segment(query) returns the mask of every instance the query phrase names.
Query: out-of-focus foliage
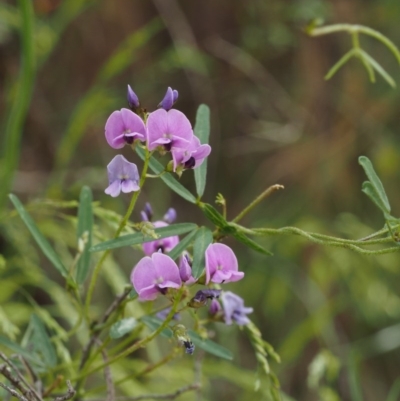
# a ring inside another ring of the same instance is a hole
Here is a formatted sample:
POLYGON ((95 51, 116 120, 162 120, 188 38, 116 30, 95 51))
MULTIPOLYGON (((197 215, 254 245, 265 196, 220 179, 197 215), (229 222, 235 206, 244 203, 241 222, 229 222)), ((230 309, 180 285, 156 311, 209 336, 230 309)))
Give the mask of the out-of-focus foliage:
MULTIPOLYGON (((351 60, 328 81, 323 80, 326 73, 349 48, 350 39, 346 34, 311 38, 303 31, 312 18, 322 18, 326 24, 342 23, 359 24, 378 30, 399 46, 400 1, 384 0, 379 2, 294 0, 233 2, 228 0, 199 2, 156 0, 144 3, 137 0, 34 0, 32 14, 21 14, 21 2, 7 1, 0 4, 0 125, 1 155, 0 212, 0 349, 22 354, 34 368, 49 375, 75 358, 90 337, 80 324, 74 299, 64 288, 59 273, 44 256, 8 200, 7 192, 17 193, 40 231, 66 266, 72 266, 79 251, 77 210, 81 188, 85 185, 93 189, 93 242, 103 242, 113 235, 129 200, 107 198, 103 191, 106 186, 105 167, 112 155, 104 140, 104 124, 109 113, 124 105, 127 82, 154 109, 168 86, 179 89, 179 107, 194 123, 198 103, 210 105, 212 154, 208 162, 207 186, 201 201, 213 204, 218 192, 223 193, 229 221, 265 188, 278 183, 286 186, 253 209, 240 223, 248 227, 298 227, 303 230, 351 239, 362 239, 385 225, 381 211, 360 191, 365 175, 357 160, 360 155, 369 156, 384 186, 395 217, 400 214, 396 201, 400 196, 399 92, 380 80, 372 85, 362 64, 351 60), (66 341, 76 334, 73 350, 65 347, 66 341)), ((253 320, 281 357, 281 363, 270 362, 290 400, 397 400, 399 391, 400 311, 398 253, 367 257, 348 249, 322 246, 290 234, 256 239, 258 244, 274 253, 270 258, 233 242, 246 279, 230 286, 255 309, 253 320)), ((206 355, 203 361, 203 399, 256 400, 267 398, 270 384, 257 368, 257 360, 246 333, 220 325, 215 329, 218 342, 234 353, 234 363, 206 355)), ((168 393, 193 379, 193 359, 170 353, 169 339, 161 338, 140 352, 141 358, 125 358, 112 367, 113 379, 121 394, 168 393), (153 369, 161 359, 169 363, 153 369)), ((95 314, 101 314, 128 282, 131 269, 141 256, 140 249, 130 248, 111 254, 94 294, 95 314)), ((180 222, 207 223, 200 210, 154 180, 144 189, 132 218, 132 224, 140 221, 139 211, 145 201, 151 201, 155 210, 178 209, 180 222)), ((361 47, 374 56, 399 86, 399 69, 391 53, 373 38, 361 37, 361 47)), ((114 354, 143 334, 135 328, 123 342, 109 338, 114 354)), ((88 397, 94 398, 106 391, 100 376, 89 384, 88 397)), ((186 172, 179 182, 195 194, 194 179, 186 172)), ((136 318, 143 313, 127 301, 125 318, 136 318)), ((184 393, 180 399, 192 399, 193 393, 184 393)), ((63 373, 66 378, 74 373, 66 369, 63 373)))

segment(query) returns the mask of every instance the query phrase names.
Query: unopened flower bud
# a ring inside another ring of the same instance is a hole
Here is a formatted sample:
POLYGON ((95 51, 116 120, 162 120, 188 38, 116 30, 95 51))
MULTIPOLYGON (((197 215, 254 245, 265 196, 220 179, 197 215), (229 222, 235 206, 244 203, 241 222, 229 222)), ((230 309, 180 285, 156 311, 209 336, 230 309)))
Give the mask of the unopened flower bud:
POLYGON ((170 87, 168 87, 167 91, 164 97, 160 103, 159 102, 158 108, 162 108, 166 110, 167 111, 171 109, 173 105, 177 100, 179 95, 177 90, 172 90, 172 88, 170 87))
POLYGON ((177 217, 177 213, 175 209, 173 208, 169 208, 165 215, 164 214, 163 220, 169 224, 173 223, 176 219, 177 217))
POLYGON ((212 299, 209 309, 209 314, 212 315, 216 315, 221 309, 220 303, 215 299, 212 299))
POLYGON ((130 85, 128 85, 127 92, 127 98, 129 107, 134 111, 135 110, 140 106, 139 98, 138 97, 132 89, 130 85))

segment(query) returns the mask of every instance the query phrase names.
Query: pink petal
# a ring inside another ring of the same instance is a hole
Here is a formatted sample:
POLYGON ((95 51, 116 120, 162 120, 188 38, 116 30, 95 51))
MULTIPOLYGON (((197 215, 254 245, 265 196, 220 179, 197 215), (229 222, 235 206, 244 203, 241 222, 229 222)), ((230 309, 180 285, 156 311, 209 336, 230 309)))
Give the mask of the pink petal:
MULTIPOLYGON (((178 110, 172 108, 168 113, 168 128, 169 132, 173 134, 175 138, 176 137, 189 141, 193 138, 193 134, 192 128, 190 122, 184 114, 178 110)), ((175 145, 179 147, 179 143, 175 145)))
POLYGON ((124 131, 128 130, 130 131, 138 137, 138 139, 143 140, 145 139, 146 131, 146 129, 143 121, 138 115, 134 113, 131 110, 124 108, 122 109, 121 110, 121 117, 123 121, 125 127, 124 131))
POLYGON ((158 253, 153 253, 151 257, 153 261, 157 277, 163 277, 163 285, 166 282, 172 282, 176 284, 180 287, 182 283, 180 276, 178 267, 174 261, 168 256, 157 252, 158 253))
POLYGON ((113 148, 117 149, 122 148, 125 144, 123 137, 117 141, 114 139, 119 136, 123 133, 125 129, 123 120, 120 111, 114 111, 109 117, 106 123, 105 128, 105 133, 106 139, 109 145, 113 148))
POLYGON ((168 127, 167 112, 163 109, 159 109, 149 114, 147 121, 147 136, 148 146, 149 150, 154 150, 158 145, 154 142, 163 137, 168 131, 168 127))
POLYGON ((131 281, 135 289, 139 294, 142 289, 153 286, 158 278, 154 265, 153 260, 149 257, 145 256, 136 265, 133 269, 131 275, 131 281))
POLYGON ((139 300, 142 301, 147 301, 156 299, 156 298, 160 293, 160 291, 158 290, 156 285, 152 285, 150 286, 142 289, 138 292, 139 296, 139 300))

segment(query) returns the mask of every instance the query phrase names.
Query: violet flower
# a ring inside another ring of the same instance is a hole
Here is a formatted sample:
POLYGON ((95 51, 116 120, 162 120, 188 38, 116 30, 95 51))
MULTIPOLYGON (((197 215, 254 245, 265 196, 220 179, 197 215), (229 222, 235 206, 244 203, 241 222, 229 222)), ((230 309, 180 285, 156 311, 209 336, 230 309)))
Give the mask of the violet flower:
POLYGON ((157 107, 159 108, 163 108, 165 110, 169 111, 177 100, 179 95, 177 90, 172 90, 172 88, 170 87, 168 87, 167 91, 164 97, 157 107))
POLYGON ((213 298, 210 304, 209 310, 209 314, 212 316, 214 316, 221 310, 221 306, 218 300, 213 298))
POLYGON ((208 299, 212 299, 219 298, 220 294, 221 294, 221 290, 211 289, 206 289, 204 290, 199 290, 195 295, 188 303, 188 307, 198 308, 203 306, 207 304, 208 299))
POLYGON ((218 243, 214 243, 209 245, 206 250, 205 259, 206 285, 211 281, 215 283, 233 282, 238 281, 244 277, 244 273, 238 271, 238 261, 233 251, 226 245, 218 243))
POLYGON ((203 162, 206 157, 211 153, 211 147, 207 144, 202 145, 197 137, 194 134, 188 146, 184 148, 174 147, 171 150, 172 155, 173 159, 173 170, 175 171, 180 165, 184 169, 195 168, 199 167, 203 162))
POLYGON ((176 219, 177 217, 177 213, 175 209, 173 208, 169 208, 165 214, 163 218, 163 220, 169 224, 173 223, 176 219))
POLYGON ((179 265, 179 269, 181 280, 187 284, 191 284, 195 282, 196 280, 192 275, 192 262, 187 252, 184 252, 181 257, 179 265))
POLYGON ((153 217, 153 211, 150 203, 146 201, 145 206, 143 211, 141 211, 141 216, 143 221, 151 221, 153 217))
POLYGON ((105 126, 105 134, 108 144, 113 148, 118 149, 122 148, 126 144, 132 144, 136 140, 145 141, 146 133, 146 129, 143 120, 129 109, 124 108, 119 111, 114 111, 109 117, 105 126))
POLYGON ((107 168, 108 173, 109 185, 105 190, 105 193, 113 197, 117 197, 121 191, 127 193, 140 190, 139 183, 139 179, 140 181, 138 170, 136 165, 127 161, 124 156, 120 155, 116 155, 108 165, 107 168))
POLYGON ((140 260, 134 268, 131 274, 131 281, 135 289, 139 296, 139 300, 144 301, 149 300, 153 300, 157 297, 159 293, 165 294, 169 288, 180 288, 182 283, 179 273, 178 265, 168 256, 161 253, 155 253, 150 257, 146 256, 140 260))
POLYGON ((223 292, 221 297, 223 305, 224 313, 224 320, 227 325, 231 325, 233 321, 239 325, 245 325, 251 322, 246 315, 253 312, 253 308, 244 306, 244 300, 237 295, 231 292, 227 291, 228 292, 223 292))
POLYGON ((168 152, 173 147, 183 148, 184 149, 189 146, 193 136, 192 126, 186 116, 180 111, 173 109, 167 111, 163 109, 159 109, 149 114, 147 121, 147 133, 148 149, 153 150, 162 145, 168 152))
POLYGON ((139 98, 138 97, 129 84, 127 86, 127 98, 129 107, 134 110, 138 109, 140 106, 139 98))
MULTIPOLYGON (((163 238, 148 242, 143 243, 142 246, 144 253, 149 256, 156 252, 169 253, 179 242, 179 236, 172 236, 170 237, 163 238)), ((154 228, 165 227, 169 225, 163 221, 157 221, 153 223, 154 228)))
MULTIPOLYGON (((162 310, 157 313, 156 312, 156 317, 160 319, 161 320, 165 320, 170 312, 172 307, 168 307, 162 310)), ((175 313, 173 317, 171 318, 174 320, 179 321, 181 318, 179 313, 175 313)))

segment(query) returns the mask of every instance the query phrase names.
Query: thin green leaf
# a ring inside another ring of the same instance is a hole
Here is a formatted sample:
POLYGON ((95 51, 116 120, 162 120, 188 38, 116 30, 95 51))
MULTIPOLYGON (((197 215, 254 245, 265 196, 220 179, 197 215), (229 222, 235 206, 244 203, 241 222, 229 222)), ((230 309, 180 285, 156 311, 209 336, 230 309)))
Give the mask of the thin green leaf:
POLYGON ((269 251, 265 249, 257 243, 249 238, 244 234, 241 232, 237 231, 230 234, 240 242, 244 244, 250 248, 258 252, 268 256, 272 256, 273 254, 269 251))
POLYGON ((355 354, 351 353, 349 358, 348 371, 348 380, 350 389, 351 401, 363 401, 363 397, 362 390, 360 382, 359 373, 359 363, 355 354))
POLYGON ((175 260, 177 258, 181 255, 184 250, 188 248, 191 243, 194 239, 197 233, 197 229, 192 231, 184 238, 185 239, 180 240, 179 244, 172 249, 168 254, 171 258, 175 260))
POLYGON ((33 2, 29 1, 19 0, 19 16, 21 17, 20 34, 22 49, 19 75, 16 83, 14 96, 10 97, 12 100, 8 114, 6 125, 2 135, 2 143, 0 144, 1 154, 0 162, 1 166, 0 171, 0 209, 2 209, 12 185, 13 176, 19 162, 21 146, 21 140, 24 124, 31 100, 33 91, 36 70, 35 61, 35 37, 34 33, 35 17, 33 2))
POLYGON ((22 356, 32 363, 41 367, 43 367, 44 366, 42 361, 38 358, 36 354, 32 353, 32 351, 29 351, 4 336, 0 335, 0 345, 4 346, 5 347, 22 356))
POLYGON ((136 291, 133 287, 128 296, 128 299, 133 299, 137 297, 138 295, 137 291, 136 291))
POLYGON ((84 245, 83 251, 77 263, 76 278, 78 284, 82 284, 86 279, 89 272, 90 262, 90 258, 91 256, 89 250, 92 244, 93 213, 92 208, 92 192, 90 188, 86 186, 84 186, 81 191, 80 196, 80 201, 78 211, 78 222, 77 233, 78 241, 84 237, 86 241, 84 245))
MULTIPOLYGON (((151 157, 149 164, 150 169, 156 174, 163 174, 159 177, 163 180, 166 185, 183 198, 190 202, 195 204, 196 200, 195 196, 176 180, 170 173, 162 173, 165 171, 164 166, 160 163, 153 157, 151 157)), ((145 155, 144 150, 137 146, 136 151, 140 158, 144 161, 145 155)))
POLYGON ((374 83, 376 82, 374 69, 372 67, 364 56, 364 52, 360 51, 356 53, 357 54, 367 71, 369 78, 372 83, 374 83))
POLYGON ((379 196, 376 192, 373 186, 370 181, 365 181, 362 185, 362 192, 364 192, 381 211, 385 214, 387 213, 386 211, 386 207, 379 196))
POLYGON ((378 62, 367 53, 364 51, 360 49, 359 52, 361 53, 363 57, 376 71, 379 74, 385 79, 388 84, 394 88, 396 87, 396 84, 394 80, 384 69, 378 62))
MULTIPOLYGON (((389 214, 391 210, 389 202, 383 186, 381 181, 377 175, 370 160, 365 156, 359 156, 359 163, 363 168, 371 184, 373 189, 376 193, 376 194, 380 199, 380 204, 384 207, 379 206, 383 211, 389 214)), ((363 192, 365 192, 364 189, 364 183, 363 186, 363 192)), ((366 195, 370 196, 369 194, 366 195)))
POLYGON ((339 59, 339 61, 333 65, 323 79, 328 80, 337 72, 351 57, 355 56, 356 52, 356 50, 354 49, 352 49, 339 59))
POLYGON ((227 221, 226 220, 212 205, 205 203, 201 203, 200 206, 205 216, 216 226, 223 229, 227 227, 228 225, 227 221))
MULTIPOLYGON (((198 108, 196 116, 196 121, 194 129, 194 132, 200 141, 201 144, 208 144, 209 140, 210 130, 210 110, 208 106, 202 103, 198 108)), ((207 157, 200 166, 194 170, 195 181, 196 185, 196 191, 200 199, 204 193, 206 183, 207 167, 207 157)))
POLYGON ((35 313, 31 317, 31 322, 33 329, 33 334, 32 336, 34 343, 35 348, 41 353, 47 366, 52 367, 56 366, 57 360, 57 356, 53 345, 49 337, 45 327, 39 317, 35 313))
MULTIPOLYGON (((119 248, 121 247, 134 245, 141 244, 147 242, 153 241, 156 239, 154 237, 146 236, 143 233, 139 232, 137 233, 124 235, 120 237, 100 243, 90 248, 90 252, 96 252, 119 248)), ((192 223, 180 223, 158 228, 155 228, 154 231, 158 236, 158 238, 164 238, 176 235, 180 235, 195 230, 197 227, 197 225, 192 223)))
MULTIPOLYGON (((150 330, 154 331, 158 329, 158 328, 162 323, 162 321, 156 317, 152 316, 142 316, 141 320, 150 330)), ((164 337, 168 338, 172 338, 173 334, 172 330, 168 327, 163 330, 162 330, 160 334, 164 337)))
POLYGON ((233 355, 231 351, 224 347, 208 339, 202 339, 199 334, 189 329, 188 333, 194 345, 204 350, 209 353, 221 358, 228 360, 233 360, 233 355))
POLYGON ((15 195, 11 194, 8 196, 15 207, 18 213, 32 235, 38 245, 45 255, 57 270, 65 277, 69 274, 68 273, 58 256, 53 249, 50 244, 40 231, 34 222, 29 214, 25 209, 19 200, 15 195))
POLYGON ((130 333, 133 329, 137 327, 139 323, 137 319, 136 319, 132 317, 128 318, 122 319, 111 326, 109 335, 113 339, 117 339, 122 337, 126 334, 130 333))
POLYGON ((201 276, 205 263, 205 251, 208 246, 213 242, 213 234, 209 229, 205 227, 201 227, 197 232, 194 243, 193 248, 193 257, 192 274, 195 279, 201 276))

